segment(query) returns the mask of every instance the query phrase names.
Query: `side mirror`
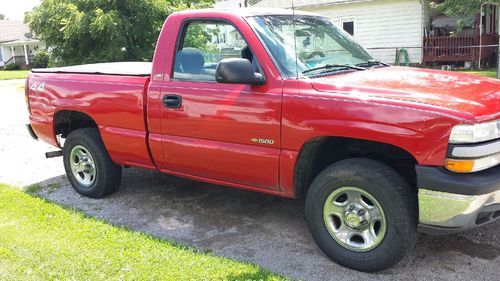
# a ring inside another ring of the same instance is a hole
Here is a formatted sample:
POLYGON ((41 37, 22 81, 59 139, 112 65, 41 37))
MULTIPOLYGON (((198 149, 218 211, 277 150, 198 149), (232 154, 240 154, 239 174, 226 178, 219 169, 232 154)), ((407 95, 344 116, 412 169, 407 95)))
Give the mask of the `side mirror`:
POLYGON ((222 83, 244 84, 257 85, 261 85, 265 83, 265 78, 259 73, 255 73, 253 69, 252 65, 249 60, 241 58, 228 58, 220 61, 217 66, 215 76, 217 82, 222 83))

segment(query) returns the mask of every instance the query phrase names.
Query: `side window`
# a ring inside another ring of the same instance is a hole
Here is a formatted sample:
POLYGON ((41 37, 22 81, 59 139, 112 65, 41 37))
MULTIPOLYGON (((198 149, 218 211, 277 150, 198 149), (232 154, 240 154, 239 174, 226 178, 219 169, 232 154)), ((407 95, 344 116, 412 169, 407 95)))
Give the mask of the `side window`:
POLYGON ((218 22, 192 21, 187 27, 182 38, 175 56, 174 74, 173 79, 181 79, 203 81, 215 81, 215 72, 218 62, 226 58, 246 58, 253 62, 253 55, 240 33, 233 25, 223 22, 218 22))

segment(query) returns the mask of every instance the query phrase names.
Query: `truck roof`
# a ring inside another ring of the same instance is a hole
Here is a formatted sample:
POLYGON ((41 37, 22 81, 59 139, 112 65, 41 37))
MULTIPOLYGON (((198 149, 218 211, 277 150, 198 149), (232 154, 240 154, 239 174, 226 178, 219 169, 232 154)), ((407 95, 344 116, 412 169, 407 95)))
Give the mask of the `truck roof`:
POLYGON ((238 15, 242 17, 258 16, 281 15, 304 15, 325 17, 318 14, 303 11, 288 9, 266 8, 235 8, 231 9, 225 8, 210 8, 208 9, 203 9, 187 10, 179 12, 179 14, 200 14, 221 13, 231 15, 238 15))

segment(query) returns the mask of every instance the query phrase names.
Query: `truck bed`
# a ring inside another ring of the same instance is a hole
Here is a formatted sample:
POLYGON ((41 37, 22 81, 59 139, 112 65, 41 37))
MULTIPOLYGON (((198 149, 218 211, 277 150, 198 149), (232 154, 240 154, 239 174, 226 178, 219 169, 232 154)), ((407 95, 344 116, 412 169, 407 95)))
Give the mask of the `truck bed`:
POLYGON ((60 146, 59 141, 53 137, 59 133, 53 132, 63 113, 70 111, 80 112, 90 117, 97 124, 104 143, 110 155, 114 162, 123 165, 131 165, 149 168, 155 168, 149 156, 147 144, 147 132, 145 116, 146 100, 146 90, 149 83, 150 63, 130 63, 109 63, 34 70, 30 73, 27 81, 30 110, 30 119, 33 129, 39 138, 56 146, 60 146))
POLYGON ((110 63, 106 63, 90 64, 53 68, 33 69, 32 72, 35 73, 64 73, 87 74, 119 75, 128 76, 150 76, 151 73, 152 63, 148 62, 114 62, 110 63))

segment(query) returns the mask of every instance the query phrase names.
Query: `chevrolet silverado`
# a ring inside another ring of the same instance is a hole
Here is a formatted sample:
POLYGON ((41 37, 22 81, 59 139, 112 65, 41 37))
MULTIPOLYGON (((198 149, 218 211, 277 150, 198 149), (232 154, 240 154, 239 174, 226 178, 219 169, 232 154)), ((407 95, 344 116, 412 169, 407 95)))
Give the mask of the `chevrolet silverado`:
POLYGON ((152 62, 118 62, 33 70, 27 79, 26 88, 30 122, 27 126, 32 136, 61 149, 47 154, 48 158, 62 155, 67 177, 76 191, 86 196, 100 198, 117 190, 121 181, 123 167, 140 167, 187 178, 280 196, 304 199, 306 217, 312 236, 323 251, 337 263, 362 271, 378 271, 396 264, 414 244, 417 231, 435 234, 454 233, 492 222, 500 216, 500 80, 459 73, 417 68, 392 66, 377 61, 350 36, 322 16, 298 11, 241 9, 232 11, 207 9, 176 12, 168 17, 160 34, 152 62))

